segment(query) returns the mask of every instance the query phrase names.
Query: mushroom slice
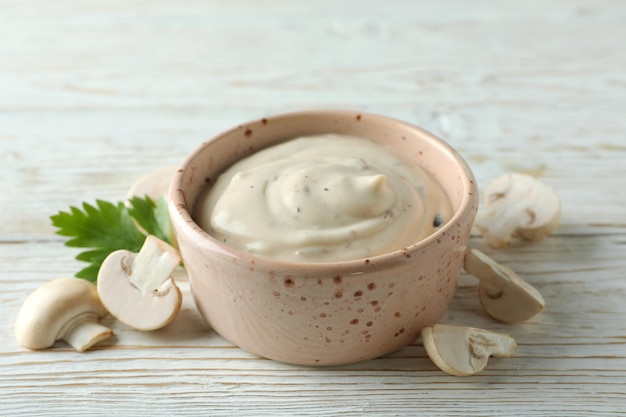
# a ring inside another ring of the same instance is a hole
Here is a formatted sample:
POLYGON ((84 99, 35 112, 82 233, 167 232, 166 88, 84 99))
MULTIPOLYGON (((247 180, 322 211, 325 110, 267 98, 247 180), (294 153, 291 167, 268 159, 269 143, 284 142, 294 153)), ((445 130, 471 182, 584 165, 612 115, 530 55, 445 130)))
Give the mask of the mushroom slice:
POLYGON ((45 349, 50 347, 58 340, 63 340, 70 344, 76 351, 83 352, 95 344, 110 337, 113 333, 109 328, 98 324, 98 319, 107 315, 107 311, 99 299, 95 285, 85 280, 76 278, 60 278, 47 282, 38 288, 26 298, 17 316, 15 324, 15 335, 19 344, 30 349, 45 349))
POLYGON ((459 376, 467 376, 476 374, 484 369, 490 356, 501 357, 510 357, 514 355, 517 345, 513 337, 507 334, 497 333, 481 329, 470 327, 436 324, 436 325, 424 327, 421 333, 424 346, 428 355, 435 365, 448 374, 459 376))
POLYGON ((469 273, 480 280, 479 289, 479 299, 486 312, 494 318, 503 322, 519 322, 527 320, 541 312, 545 306, 545 302, 539 291, 525 281, 509 268, 498 263, 477 249, 471 249, 466 252, 464 259, 464 269, 469 273))
POLYGON ((554 189, 531 176, 519 173, 511 173, 500 177, 487 186, 483 192, 482 205, 476 218, 475 224, 489 245, 495 248, 506 246, 512 237, 516 236, 526 240, 539 240, 544 238, 554 231, 560 221, 561 209, 560 199, 554 189))
POLYGON ((172 321, 180 309, 182 300, 182 295, 171 275, 182 259, 174 248, 156 237, 149 235, 138 254, 125 250, 119 250, 110 254, 102 264, 98 274, 97 284, 98 292, 103 303, 112 315, 129 326, 141 330, 153 330, 163 327, 172 321))

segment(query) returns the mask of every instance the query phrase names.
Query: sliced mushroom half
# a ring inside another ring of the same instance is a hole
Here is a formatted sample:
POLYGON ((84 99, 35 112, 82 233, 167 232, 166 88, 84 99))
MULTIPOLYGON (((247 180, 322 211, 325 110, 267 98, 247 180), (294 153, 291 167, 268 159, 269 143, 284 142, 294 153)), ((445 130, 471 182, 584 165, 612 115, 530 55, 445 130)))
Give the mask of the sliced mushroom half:
POLYGON ((503 357, 510 357, 514 355, 517 347, 515 340, 509 334, 497 333, 477 328, 440 324, 422 328, 421 335, 426 352, 435 365, 448 374, 459 376, 467 376, 479 373, 486 367, 490 356, 503 357))
POLYGON ((182 295, 171 275, 182 259, 176 250, 165 242, 151 235, 147 239, 138 254, 125 250, 119 250, 110 254, 102 264, 98 274, 97 285, 98 292, 103 303, 112 315, 129 326, 141 330, 153 330, 163 327, 172 321, 180 310, 182 299, 182 295))
POLYGON ((498 263, 477 249, 471 249, 466 252, 464 260, 464 269, 469 273, 480 280, 479 289, 479 299, 486 312, 494 318, 503 322, 519 322, 527 320, 533 317, 543 310, 545 303, 544 299, 537 289, 525 281, 509 268, 498 263))

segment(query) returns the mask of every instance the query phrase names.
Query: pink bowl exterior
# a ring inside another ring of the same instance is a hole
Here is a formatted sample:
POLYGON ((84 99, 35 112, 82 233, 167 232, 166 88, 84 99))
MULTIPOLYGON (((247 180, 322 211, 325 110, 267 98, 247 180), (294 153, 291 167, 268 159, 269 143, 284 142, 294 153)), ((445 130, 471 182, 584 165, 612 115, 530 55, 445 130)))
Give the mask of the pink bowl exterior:
POLYGON ((283 362, 306 365, 333 365, 357 362, 397 351, 415 340, 424 326, 437 322, 445 312, 454 294, 471 228, 478 207, 478 193, 473 175, 461 157, 444 142, 418 127, 382 116, 348 111, 327 110, 290 113, 251 122, 227 131, 204 143, 188 157, 176 174, 170 187, 170 214, 197 308, 213 329, 226 339, 249 352, 283 362), (256 256, 227 247, 199 228, 190 215, 199 193, 214 180, 220 172, 235 161, 264 147, 293 137, 330 132, 362 136, 399 149, 425 167, 442 185, 452 202, 455 214, 445 225, 429 238, 396 252, 368 259, 322 264, 284 263, 256 256))

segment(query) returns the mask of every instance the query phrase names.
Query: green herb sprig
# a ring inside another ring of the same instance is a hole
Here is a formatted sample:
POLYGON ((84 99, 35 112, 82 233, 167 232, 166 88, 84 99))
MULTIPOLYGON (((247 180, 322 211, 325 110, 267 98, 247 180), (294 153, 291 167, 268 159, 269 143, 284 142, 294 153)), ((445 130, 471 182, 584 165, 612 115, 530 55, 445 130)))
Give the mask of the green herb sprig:
POLYGON ((50 217, 53 225, 58 229, 56 233, 70 238, 64 244, 69 247, 89 249, 76 255, 77 260, 89 263, 89 265, 78 272, 75 276, 95 283, 101 264, 110 253, 120 249, 124 249, 134 252, 138 252, 142 246, 148 233, 172 244, 171 227, 165 199, 160 197, 156 202, 147 196, 145 198, 133 197, 126 204, 122 202, 113 203, 102 200, 96 200, 95 205, 84 202, 81 208, 71 206, 69 211, 61 211, 50 217))

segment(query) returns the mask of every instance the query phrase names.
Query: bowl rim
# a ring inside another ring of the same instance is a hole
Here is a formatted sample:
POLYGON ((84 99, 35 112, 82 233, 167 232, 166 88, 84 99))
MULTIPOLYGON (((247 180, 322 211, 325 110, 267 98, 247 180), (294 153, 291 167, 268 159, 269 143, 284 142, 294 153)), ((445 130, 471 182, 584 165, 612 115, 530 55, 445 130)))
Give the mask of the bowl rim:
POLYGON ((256 267, 264 266, 269 269, 284 270, 307 270, 320 272, 328 270, 337 273, 344 271, 355 274, 365 266, 370 270, 383 269, 399 260, 407 260, 407 254, 411 255, 423 250, 439 240, 467 216, 471 216, 472 223, 478 208, 478 190, 474 175, 467 163, 455 148, 434 134, 418 126, 395 118, 374 113, 352 110, 320 109, 316 110, 305 110, 281 113, 251 120, 213 135, 210 139, 204 141, 197 147, 182 161, 171 180, 168 192, 168 209, 174 231, 177 235, 184 233, 201 248, 236 258, 252 257, 256 267), (197 224, 190 213, 194 207, 188 207, 182 182, 187 167, 214 142, 221 138, 262 123, 266 124, 270 120, 274 123, 297 117, 321 117, 351 117, 361 119, 364 115, 371 119, 399 124, 424 136, 442 152, 447 153, 464 174, 461 180, 467 190, 462 196, 459 206, 448 221, 428 237, 395 251, 369 257, 350 260, 327 262, 293 262, 274 259, 235 248, 225 244, 212 236, 197 224))

